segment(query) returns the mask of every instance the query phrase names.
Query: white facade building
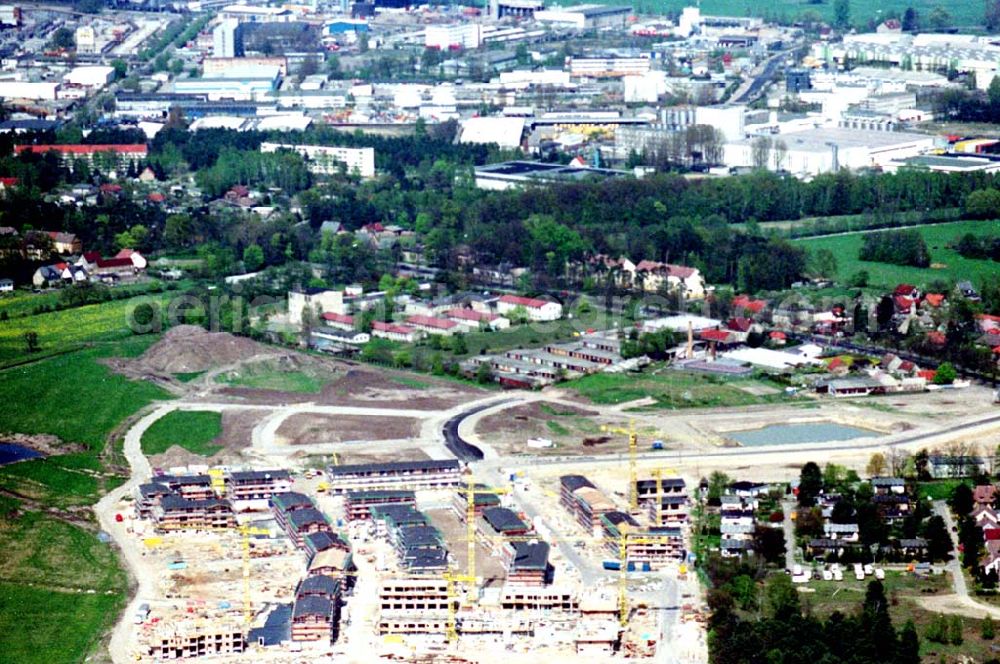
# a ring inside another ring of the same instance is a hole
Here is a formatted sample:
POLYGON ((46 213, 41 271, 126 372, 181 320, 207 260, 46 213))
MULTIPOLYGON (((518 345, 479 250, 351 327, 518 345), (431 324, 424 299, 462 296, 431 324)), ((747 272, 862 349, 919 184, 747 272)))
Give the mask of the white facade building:
POLYGON ((235 19, 227 19, 220 22, 213 30, 213 58, 234 58, 237 54, 237 31, 239 27, 239 22, 235 19))
POLYGON ((375 173, 375 155, 374 148, 353 148, 330 146, 282 144, 276 143, 261 143, 261 151, 267 153, 285 149, 295 151, 306 159, 310 171, 315 173, 332 174, 339 171, 341 164, 345 166, 348 173, 356 173, 362 177, 373 177, 375 173))
POLYGON ((69 84, 92 88, 101 88, 110 83, 114 76, 114 68, 110 66, 98 66, 85 66, 75 67, 64 77, 64 81, 69 84))
POLYGON ((428 25, 425 32, 425 47, 445 50, 461 48, 468 49, 478 48, 482 43, 481 25, 474 23, 461 23, 448 25, 428 25))
MULTIPOLYGON (((904 132, 862 131, 843 128, 824 127, 816 129, 771 136, 774 158, 767 158, 767 167, 773 170, 785 170, 799 177, 810 177, 824 173, 834 172, 842 168, 853 169, 872 167, 885 167, 893 161, 926 153, 935 147, 934 136, 904 132)), ((731 167, 754 167, 755 144, 761 137, 752 137, 726 143, 724 147, 724 163, 731 167)))
POLYGON ((49 101, 57 99, 59 83, 53 82, 0 81, 0 98, 11 99, 45 100, 49 101))

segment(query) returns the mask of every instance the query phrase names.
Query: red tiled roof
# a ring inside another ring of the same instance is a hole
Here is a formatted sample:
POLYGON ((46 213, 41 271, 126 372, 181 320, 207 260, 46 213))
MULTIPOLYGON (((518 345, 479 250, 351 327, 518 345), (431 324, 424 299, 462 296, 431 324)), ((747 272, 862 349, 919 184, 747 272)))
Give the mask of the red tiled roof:
POLYGON ((330 312, 326 312, 321 315, 324 320, 350 325, 354 325, 354 318, 349 315, 339 314, 330 312))
POLYGON ((996 346, 992 349, 992 352, 996 354, 1000 354, 1000 345, 996 346))
POLYGON ((417 331, 410 326, 387 323, 380 321, 374 321, 372 325, 373 331, 381 331, 390 333, 394 333, 402 335, 409 335, 413 334, 417 331))
POLYGON ((909 311, 914 303, 917 301, 913 298, 902 295, 895 295, 894 300, 896 309, 900 311, 909 311))
POLYGON ((692 267, 646 260, 641 260, 636 266, 636 271, 665 271, 668 276, 673 276, 681 279, 685 279, 693 275, 697 270, 692 267))
POLYGON ((704 330, 700 332, 700 338, 708 341, 725 342, 729 340, 730 335, 729 331, 709 329, 710 330, 704 330))
POLYGON ((753 323, 751 319, 743 317, 736 317, 731 319, 727 323, 727 327, 730 329, 742 332, 748 332, 753 323))
POLYGON ((784 332, 778 331, 772 331, 769 335, 771 339, 777 339, 779 340, 788 338, 784 332))
POLYGON ((129 267, 134 267, 131 258, 113 258, 103 259, 97 259, 97 267, 100 268, 129 267))
POLYGON ((157 192, 153 192, 148 195, 147 198, 149 201, 158 203, 166 201, 166 197, 163 193, 157 192))
POLYGON ((498 316, 489 313, 476 311, 472 309, 460 308, 457 308, 446 311, 445 313, 449 318, 470 321, 494 321, 498 316))
POLYGON ((939 331, 934 330, 927 333, 927 340, 931 343, 937 345, 945 345, 947 340, 945 334, 939 331))
POLYGON ((897 296, 901 295, 906 296, 910 296, 917 290, 915 286, 909 284, 900 284, 894 289, 893 294, 897 296))
POLYGON ((130 258, 135 253, 133 249, 127 248, 123 248, 116 254, 114 258, 130 258))
POLYGON ((767 306, 767 302, 764 300, 753 300, 746 294, 734 297, 731 303, 734 309, 746 309, 754 313, 758 313, 767 306))
POLYGON ((827 364, 828 369, 833 369, 841 367, 845 365, 844 360, 840 357, 836 357, 827 364))
POLYGON ((446 330, 456 327, 457 323, 450 320, 421 315, 414 315, 406 319, 406 322, 412 325, 446 330))
POLYGON ((101 259, 100 253, 95 251, 85 252, 82 257, 89 263, 93 263, 101 259))
POLYGON ((5 187, 9 187, 16 186, 19 182, 19 178, 13 177, 0 177, 0 185, 3 185, 5 187))
POLYGON ((518 306, 523 306, 527 308, 540 308, 548 303, 547 301, 538 299, 508 294, 500 297, 499 300, 501 302, 518 306))
POLYGON ((118 193, 122 191, 121 185, 113 184, 102 184, 99 189, 103 192, 107 192, 118 193))
POLYGON ((80 145, 72 144, 44 144, 42 145, 21 145, 15 146, 15 153, 29 152, 37 154, 43 154, 50 151, 54 151, 64 154, 92 154, 102 152, 113 152, 127 154, 135 153, 145 155, 148 149, 146 144, 125 144, 121 145, 109 144, 80 145))
POLYGON ((928 381, 932 381, 936 375, 936 370, 921 370, 917 372, 917 376, 923 378, 928 381))
POLYGON ((940 307, 944 302, 945 298, 944 294, 929 293, 925 295, 925 300, 930 306, 935 307, 940 307))
POLYGON ((1000 541, 1000 528, 985 528, 983 529, 984 541, 1000 541))

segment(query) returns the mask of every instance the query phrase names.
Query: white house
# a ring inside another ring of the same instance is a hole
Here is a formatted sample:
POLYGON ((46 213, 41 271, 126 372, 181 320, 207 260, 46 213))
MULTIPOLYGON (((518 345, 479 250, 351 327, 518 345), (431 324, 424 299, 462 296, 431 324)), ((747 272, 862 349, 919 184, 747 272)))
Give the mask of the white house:
POLYGON ((519 308, 523 308, 532 321, 551 321, 558 320, 562 315, 562 305, 556 302, 507 294, 500 297, 497 302, 497 310, 500 315, 507 315, 519 308))
POLYGON ((13 280, 9 279, 0 279, 0 293, 13 292, 14 288, 14 284, 13 280))
POLYGON ((343 291, 336 291, 323 288, 307 288, 304 292, 292 291, 288 293, 288 312, 289 322, 294 325, 301 325, 303 321, 303 312, 308 308, 317 310, 320 315, 329 312, 341 314, 345 314, 344 295, 343 291))
POLYGON ((705 281, 698 268, 646 260, 643 260, 636 264, 633 278, 635 285, 648 292, 657 292, 663 290, 674 292, 680 290, 687 299, 703 299, 705 295, 705 281))

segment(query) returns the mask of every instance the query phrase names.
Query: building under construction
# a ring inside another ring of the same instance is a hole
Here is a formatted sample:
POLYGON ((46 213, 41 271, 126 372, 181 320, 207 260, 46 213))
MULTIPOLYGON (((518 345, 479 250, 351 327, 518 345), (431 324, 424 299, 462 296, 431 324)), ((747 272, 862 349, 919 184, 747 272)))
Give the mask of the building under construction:
POLYGON ((339 580, 323 575, 313 575, 303 578, 296 591, 296 596, 292 611, 291 626, 291 640, 296 641, 320 641, 328 643, 335 640, 339 621, 341 596, 341 586, 339 580))
POLYGON ((416 502, 414 492, 409 490, 366 490, 348 492, 345 499, 345 511, 347 520, 351 521, 371 519, 371 507, 386 505, 409 505, 414 506, 416 502))
POLYGON ((331 466, 327 469, 328 483, 330 491, 337 494, 355 490, 404 488, 409 489, 439 489, 457 486, 462 482, 459 460, 449 460, 426 460, 331 466))
POLYGON ((457 609, 457 598, 449 596, 447 580, 440 578, 392 578, 383 580, 378 588, 379 610, 377 628, 378 634, 443 634, 446 630, 450 603, 457 609))
POLYGON ((200 499, 189 499, 171 494, 161 498, 158 504, 151 509, 150 514, 157 530, 216 530, 236 527, 236 519, 231 505, 228 501, 216 498, 200 499))
POLYGON ((628 568, 647 571, 661 569, 684 558, 686 554, 684 534, 679 526, 659 526, 643 527, 631 516, 618 510, 602 515, 601 520, 606 549, 617 558, 621 555, 622 538, 624 537, 626 564, 628 568))
POLYGON ((589 533, 599 533, 601 529, 601 516, 615 509, 614 504, 585 477, 581 475, 565 475, 560 478, 561 491, 560 496, 560 502, 574 517, 581 526, 589 533))
POLYGON ((688 499, 685 482, 681 477, 642 479, 636 481, 637 494, 640 505, 645 504, 648 510, 650 522, 654 524, 679 524, 688 522, 688 499))
POLYGON ((148 654, 154 659, 167 660, 240 653, 245 650, 246 644, 243 628, 237 621, 221 620, 193 619, 184 617, 177 620, 166 620, 159 623, 149 638, 148 654))

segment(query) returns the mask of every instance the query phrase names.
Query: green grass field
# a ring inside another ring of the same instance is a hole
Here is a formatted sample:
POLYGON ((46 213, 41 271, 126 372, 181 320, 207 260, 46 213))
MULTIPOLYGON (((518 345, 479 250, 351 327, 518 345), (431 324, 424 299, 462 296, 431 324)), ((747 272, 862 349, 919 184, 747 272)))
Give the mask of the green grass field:
POLYGON ((152 424, 143 435, 141 442, 143 452, 147 455, 161 454, 174 445, 178 445, 195 454, 209 457, 220 450, 221 446, 211 444, 222 433, 221 413, 209 411, 175 411, 169 413, 152 424))
POLYGON ((110 627, 125 602, 126 577, 110 547, 100 542, 94 534, 49 516, 31 512, 12 517, 9 513, 11 505, 7 500, 0 516, 0 549, 5 553, 0 558, 0 663, 39 664, 81 662, 96 646, 101 634, 110 627))
MULTIPOLYGON (((133 336, 128 322, 136 304, 150 300, 144 297, 109 302, 70 309, 0 321, 0 367, 29 359, 23 335, 30 331, 37 333, 41 353, 50 353, 78 347, 82 344, 120 340, 133 336)), ((167 293, 149 296, 163 302, 168 297, 167 293)))
POLYGON ((37 362, 0 371, 0 403, 6 404, 0 411, 0 432, 15 432, 29 434, 46 433, 56 435, 66 441, 82 443, 94 450, 102 449, 109 432, 125 418, 155 400, 170 398, 166 392, 149 382, 133 381, 112 372, 98 360, 109 357, 130 357, 140 354, 157 339, 154 335, 127 338, 119 342, 87 348, 37 362))
POLYGON ((946 246, 967 232, 982 236, 999 233, 996 222, 984 221, 963 221, 959 222, 926 226, 917 229, 923 237, 930 253, 932 263, 942 267, 920 268, 862 261, 857 258, 865 234, 859 233, 829 237, 807 238, 792 241, 813 253, 821 249, 829 249, 836 257, 838 270, 837 279, 843 282, 861 270, 866 270, 870 277, 869 284, 873 287, 890 288, 900 283, 923 285, 935 280, 947 280, 953 282, 967 278, 977 285, 982 278, 1000 273, 1000 264, 994 261, 966 259, 946 246))
MULTIPOLYGON (((901 16, 907 7, 913 7, 923 19, 927 18, 935 7, 941 7, 949 13, 952 25, 974 27, 981 30, 984 16, 983 3, 962 3, 958 5, 931 0, 888 0, 882 3, 866 0, 852 0, 849 5, 851 22, 856 26, 865 25, 869 19, 883 18, 889 15, 901 16)), ((808 12, 819 14, 825 20, 832 21, 834 10, 834 1, 823 0, 817 4, 804 0, 780 0, 776 2, 762 3, 751 0, 702 0, 700 7, 703 15, 757 16, 790 22, 808 12)), ((696 6, 691 0, 639 0, 632 5, 638 14, 662 14, 666 12, 680 12, 685 6, 696 6)), ((561 5, 580 4, 572 0, 559 0, 553 4, 561 5)), ((615 4, 609 1, 603 4, 615 4)))
POLYGON ((563 387, 574 390, 597 404, 613 405, 650 397, 657 402, 651 407, 670 409, 702 407, 744 406, 789 401, 780 391, 774 394, 753 394, 742 388, 777 388, 764 382, 751 379, 734 379, 728 380, 712 376, 661 369, 647 369, 641 373, 619 374, 596 373, 564 383, 563 387))
POLYGON ((320 393, 326 381, 315 375, 304 371, 286 371, 265 366, 248 366, 240 369, 240 371, 216 376, 216 382, 236 387, 241 387, 299 393, 320 393))

